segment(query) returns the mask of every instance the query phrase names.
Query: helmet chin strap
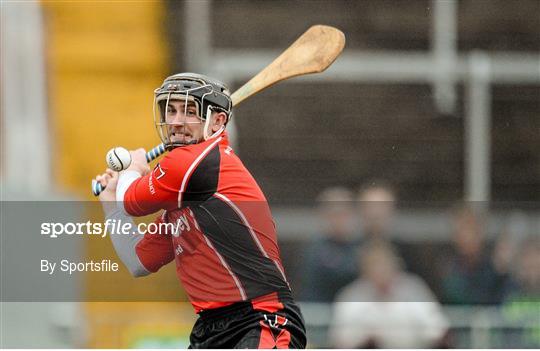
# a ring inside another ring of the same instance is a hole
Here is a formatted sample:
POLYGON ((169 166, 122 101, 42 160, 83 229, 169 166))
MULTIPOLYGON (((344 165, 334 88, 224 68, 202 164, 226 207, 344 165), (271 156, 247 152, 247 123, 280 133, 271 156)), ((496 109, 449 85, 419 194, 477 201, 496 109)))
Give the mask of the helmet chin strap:
POLYGON ((206 118, 204 127, 203 132, 203 136, 204 140, 207 140, 216 136, 220 134, 224 131, 225 127, 225 125, 221 126, 219 130, 212 134, 210 134, 211 130, 210 131, 211 117, 211 113, 212 111, 210 106, 208 106, 207 109, 206 114, 206 118))

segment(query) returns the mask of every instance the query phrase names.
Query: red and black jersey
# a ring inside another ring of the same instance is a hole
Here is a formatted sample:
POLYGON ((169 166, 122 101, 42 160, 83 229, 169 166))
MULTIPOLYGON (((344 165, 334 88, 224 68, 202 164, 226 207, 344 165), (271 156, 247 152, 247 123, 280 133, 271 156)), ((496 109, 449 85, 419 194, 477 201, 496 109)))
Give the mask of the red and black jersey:
POLYGON ((164 213, 156 219, 156 223, 172 223, 175 229, 157 234, 146 234, 136 247, 138 257, 147 270, 154 272, 174 259, 176 260, 177 274, 197 312, 263 296, 283 295, 290 296, 290 290, 282 267, 274 223, 265 197, 256 182, 229 145, 227 136, 224 132, 219 136, 198 144, 177 148, 166 154, 151 173, 134 181, 127 190, 123 200, 126 211, 132 216, 144 216, 164 208, 164 213))

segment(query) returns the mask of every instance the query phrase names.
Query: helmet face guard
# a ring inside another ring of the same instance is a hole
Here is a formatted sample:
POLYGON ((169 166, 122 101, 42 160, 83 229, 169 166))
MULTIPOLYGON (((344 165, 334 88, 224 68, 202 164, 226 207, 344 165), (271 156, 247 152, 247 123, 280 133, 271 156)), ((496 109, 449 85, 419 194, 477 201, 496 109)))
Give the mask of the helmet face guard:
MULTIPOLYGON (((202 75, 191 73, 181 73, 166 78, 161 87, 157 88, 154 92, 154 121, 159 137, 167 149, 186 145, 186 143, 176 142, 171 141, 171 137, 172 127, 176 125, 167 121, 167 109, 171 100, 184 101, 185 114, 187 112, 188 104, 191 108, 196 107, 199 123, 204 123, 203 138, 205 140, 221 133, 230 119, 232 112, 232 102, 227 88, 223 83, 202 75), (223 112, 228 116, 225 124, 221 129, 214 133, 210 131, 211 116, 213 111, 218 112, 223 112)), ((200 141, 193 141, 188 144, 198 143, 200 141)))

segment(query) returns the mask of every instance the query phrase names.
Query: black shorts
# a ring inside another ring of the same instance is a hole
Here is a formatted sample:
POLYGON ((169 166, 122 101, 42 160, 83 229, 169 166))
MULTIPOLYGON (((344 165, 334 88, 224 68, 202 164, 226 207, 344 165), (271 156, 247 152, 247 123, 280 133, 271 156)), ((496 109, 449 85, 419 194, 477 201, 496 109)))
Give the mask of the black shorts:
POLYGON ((304 322, 300 311, 295 302, 282 302, 284 308, 272 313, 254 309, 253 305, 249 302, 240 302, 229 306, 201 312, 193 328, 190 338, 190 348, 216 349, 221 348, 233 349, 238 348, 262 348, 266 349, 279 348, 306 348, 306 335, 304 322))

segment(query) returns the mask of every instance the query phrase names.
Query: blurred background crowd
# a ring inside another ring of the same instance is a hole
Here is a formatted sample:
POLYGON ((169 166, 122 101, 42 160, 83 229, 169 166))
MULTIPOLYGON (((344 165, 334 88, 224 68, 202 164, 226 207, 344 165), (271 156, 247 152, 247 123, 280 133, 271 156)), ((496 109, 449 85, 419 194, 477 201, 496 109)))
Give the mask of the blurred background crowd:
MULTIPOLYGON (((344 32, 348 41, 342 56, 324 73, 280 83, 236 107, 229 130, 235 149, 268 197, 278 230, 282 258, 296 298, 301 302, 311 347, 407 347, 540 348, 540 0, 347 0, 53 1, 1 1, 2 107, 2 201, 74 201, 89 208, 80 214, 80 220, 103 220, 90 193, 90 179, 105 168, 104 155, 112 146, 149 149, 159 143, 152 119, 153 91, 169 73, 197 71, 223 80, 235 91, 313 24, 333 25, 344 32)), ((185 347, 194 317, 171 267, 165 267, 158 274, 136 281, 124 270, 117 274, 86 274, 78 283, 78 296, 68 301, 2 301, 2 347, 185 347), (127 296, 124 302, 103 298, 104 290, 127 296), (137 296, 159 296, 155 301, 137 296)), ((81 259, 116 257, 108 240, 80 240, 76 251, 81 259)), ((42 248, 27 242, 24 255, 39 257, 42 248)), ((56 251, 72 252, 63 241, 56 241, 56 251)))
POLYGON ((456 312, 490 314, 493 330, 490 338, 498 339, 498 347, 538 347, 538 335, 540 284, 540 236, 516 231, 511 221, 499 227, 500 232, 489 234, 490 213, 481 202, 459 202, 439 211, 446 216, 439 221, 440 227, 448 227, 449 239, 435 244, 428 238, 414 244, 401 235, 397 212, 398 197, 395 189, 383 180, 373 180, 361 187, 356 193, 344 187, 328 187, 318 196, 316 209, 320 223, 320 229, 303 254, 304 259, 298 272, 300 300, 314 302, 307 305, 315 310, 326 304, 333 306, 327 332, 329 345, 338 348, 372 347, 399 348, 470 346, 464 339, 470 337, 456 326, 465 320, 456 312), (516 332, 521 328, 510 321, 531 323, 531 334, 516 332))

